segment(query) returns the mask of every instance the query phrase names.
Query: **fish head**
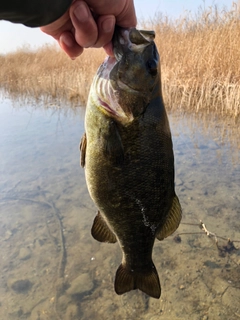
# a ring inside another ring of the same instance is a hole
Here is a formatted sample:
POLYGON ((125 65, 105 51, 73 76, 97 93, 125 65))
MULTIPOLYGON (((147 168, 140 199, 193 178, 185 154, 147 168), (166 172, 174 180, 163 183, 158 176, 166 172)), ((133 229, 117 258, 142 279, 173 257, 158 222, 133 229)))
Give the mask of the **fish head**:
POLYGON ((116 118, 119 122, 126 123, 130 123, 137 117, 143 114, 154 95, 159 94, 160 86, 160 68, 159 55, 154 41, 155 35, 154 31, 142 31, 135 28, 124 29, 117 26, 113 38, 114 57, 107 57, 104 62, 98 70, 94 86, 100 108, 111 117, 116 118))

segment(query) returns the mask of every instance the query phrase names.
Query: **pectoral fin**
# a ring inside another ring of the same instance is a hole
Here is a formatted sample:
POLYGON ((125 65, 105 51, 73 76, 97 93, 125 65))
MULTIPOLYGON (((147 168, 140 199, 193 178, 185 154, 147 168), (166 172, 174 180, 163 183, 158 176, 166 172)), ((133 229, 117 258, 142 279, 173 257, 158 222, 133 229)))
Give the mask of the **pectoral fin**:
POLYGON ((103 217, 102 217, 100 212, 98 210, 97 216, 95 217, 91 231, 91 233, 94 239, 99 240, 97 241, 102 242, 115 243, 117 240, 115 235, 109 228, 103 217))
POLYGON ((178 197, 177 198, 176 194, 173 200, 171 208, 168 213, 165 223, 162 228, 158 231, 156 236, 158 240, 162 240, 172 234, 178 227, 180 223, 182 215, 181 205, 180 205, 178 197))
POLYGON ((83 168, 85 165, 85 158, 86 152, 87 142, 86 133, 84 133, 84 135, 82 137, 80 144, 80 163, 83 168))
POLYGON ((103 148, 105 156, 115 165, 118 166, 123 164, 124 160, 124 152, 121 137, 119 133, 119 131, 116 124, 112 119, 109 124, 109 130, 107 136, 103 136, 103 148))

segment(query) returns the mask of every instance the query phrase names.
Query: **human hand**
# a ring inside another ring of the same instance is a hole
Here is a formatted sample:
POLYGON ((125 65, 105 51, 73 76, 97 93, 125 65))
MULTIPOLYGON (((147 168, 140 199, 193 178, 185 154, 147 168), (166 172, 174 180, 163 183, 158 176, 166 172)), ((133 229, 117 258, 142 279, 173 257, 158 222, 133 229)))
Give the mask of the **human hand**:
POLYGON ((136 18, 133 0, 84 0, 86 1, 74 0, 69 10, 64 15, 54 22, 41 28, 42 31, 56 39, 63 50, 73 59, 80 55, 83 52, 84 48, 93 47, 103 47, 108 55, 113 55, 113 51, 111 42, 115 26, 115 24, 127 28, 136 26, 136 18))

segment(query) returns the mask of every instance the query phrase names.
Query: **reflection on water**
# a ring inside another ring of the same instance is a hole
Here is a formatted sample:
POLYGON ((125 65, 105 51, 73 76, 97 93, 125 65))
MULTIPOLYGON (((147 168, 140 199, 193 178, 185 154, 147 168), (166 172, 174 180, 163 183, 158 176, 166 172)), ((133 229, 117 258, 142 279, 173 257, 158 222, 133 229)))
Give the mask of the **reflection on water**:
POLYGON ((118 297, 114 292, 113 285, 116 270, 121 261, 121 253, 117 244, 101 244, 92 239, 90 230, 95 211, 86 189, 83 170, 79 166, 79 141, 83 131, 83 109, 65 112, 54 109, 12 108, 10 102, 5 100, 0 105, 0 241, 1 258, 0 263, 0 319, 29 319, 33 320, 56 319, 118 319, 151 319, 231 320, 240 318, 240 241, 240 197, 239 193, 240 181, 239 150, 229 145, 221 145, 221 138, 216 133, 216 127, 206 135, 201 134, 201 124, 194 123, 191 127, 188 122, 172 116, 171 122, 176 158, 176 187, 184 212, 183 222, 175 234, 162 242, 156 241, 153 254, 154 262, 158 270, 162 287, 162 295, 160 300, 153 299, 136 290, 118 297), (208 236, 199 227, 200 219, 212 234, 208 236), (227 242, 227 237, 235 242, 227 242))

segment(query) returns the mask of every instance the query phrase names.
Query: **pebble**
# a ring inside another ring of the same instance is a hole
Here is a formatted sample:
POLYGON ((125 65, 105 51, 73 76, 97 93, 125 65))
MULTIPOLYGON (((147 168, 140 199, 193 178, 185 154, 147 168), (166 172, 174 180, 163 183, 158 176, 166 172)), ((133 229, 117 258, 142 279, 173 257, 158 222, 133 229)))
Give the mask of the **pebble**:
POLYGON ((26 260, 30 258, 31 256, 31 251, 27 248, 21 248, 19 252, 19 259, 22 260, 26 260))
POLYGON ((8 230, 5 232, 5 236, 4 241, 8 240, 13 234, 11 231, 12 230, 8 230))
POLYGON ((178 186, 182 186, 183 185, 183 181, 179 178, 177 177, 175 180, 175 185, 178 186))
POLYGON ((70 304, 67 308, 66 315, 66 319, 71 320, 79 319, 78 314, 79 314, 78 309, 78 307, 76 305, 70 304))
POLYGON ((71 303, 71 297, 66 295, 63 295, 59 297, 58 302, 58 307, 59 311, 64 312, 65 312, 65 311, 70 303, 71 303))
POLYGON ((76 295, 84 293, 89 291, 92 290, 93 286, 93 282, 90 277, 88 273, 83 273, 85 274, 82 274, 78 277, 72 281, 72 283, 70 287, 67 291, 67 294, 72 295, 76 295))

